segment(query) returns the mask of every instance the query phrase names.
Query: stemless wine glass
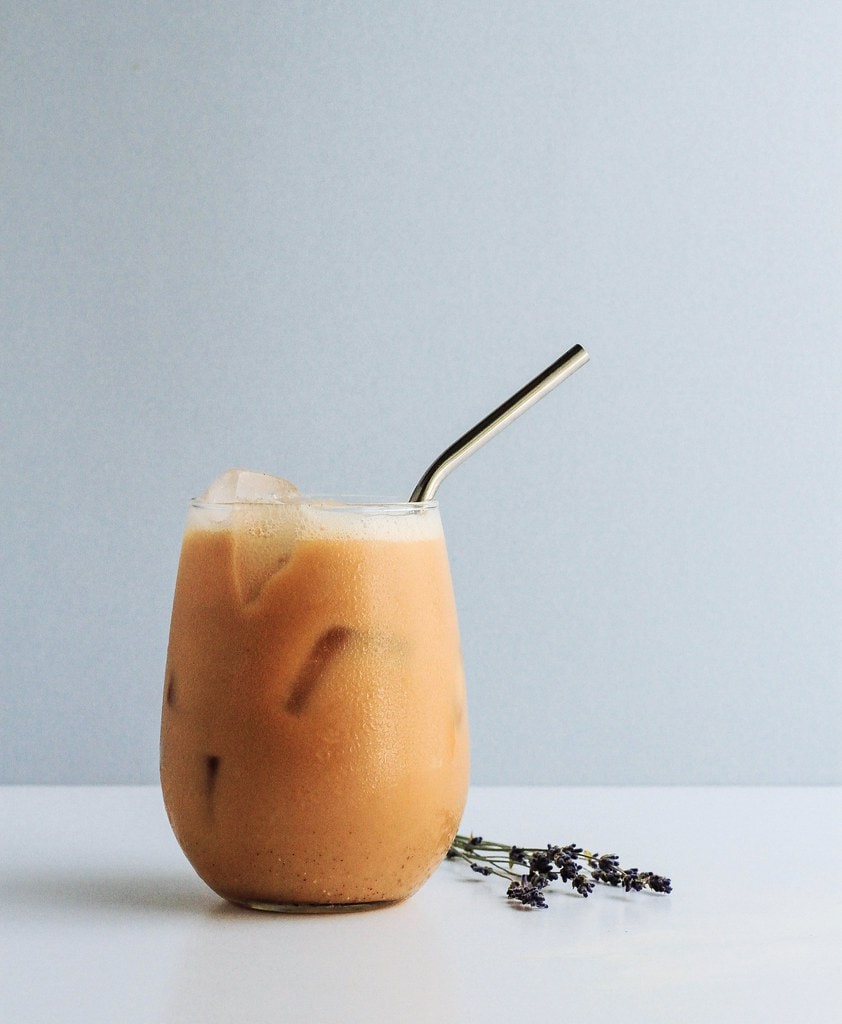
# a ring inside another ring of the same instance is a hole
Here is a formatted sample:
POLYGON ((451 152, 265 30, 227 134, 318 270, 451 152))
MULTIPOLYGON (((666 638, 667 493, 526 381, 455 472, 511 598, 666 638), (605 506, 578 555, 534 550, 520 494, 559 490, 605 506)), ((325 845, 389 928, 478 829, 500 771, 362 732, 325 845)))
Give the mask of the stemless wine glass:
POLYGON ((177 839, 199 876, 223 898, 255 908, 294 911, 363 909, 404 899, 421 887, 444 856, 458 828, 467 793, 469 757, 464 680, 451 579, 437 501, 393 502, 298 497, 271 501, 191 502, 176 584, 167 661, 161 735, 161 779, 166 808, 177 839))

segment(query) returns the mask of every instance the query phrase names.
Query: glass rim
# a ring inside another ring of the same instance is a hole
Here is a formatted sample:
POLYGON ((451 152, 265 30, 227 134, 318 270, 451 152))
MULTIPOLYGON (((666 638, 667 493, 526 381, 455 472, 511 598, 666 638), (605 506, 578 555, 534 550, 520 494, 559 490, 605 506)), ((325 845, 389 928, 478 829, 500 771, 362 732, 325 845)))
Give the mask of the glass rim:
POLYGON ((438 500, 434 498, 415 502, 389 497, 384 498, 379 496, 347 494, 341 495, 311 494, 302 494, 289 497, 275 497, 231 500, 227 501, 211 501, 199 496, 190 499, 190 507, 198 509, 241 508, 257 508, 287 505, 296 506, 305 506, 327 512, 336 511, 360 511, 405 513, 436 510, 439 506, 438 500))

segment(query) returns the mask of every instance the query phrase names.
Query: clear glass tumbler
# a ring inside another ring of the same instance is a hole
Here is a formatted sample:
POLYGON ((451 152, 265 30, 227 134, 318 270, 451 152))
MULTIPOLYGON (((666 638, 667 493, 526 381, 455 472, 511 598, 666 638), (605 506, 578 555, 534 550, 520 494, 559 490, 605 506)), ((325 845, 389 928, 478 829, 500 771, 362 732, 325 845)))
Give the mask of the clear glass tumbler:
POLYGON ((166 670, 161 737, 161 781, 168 815, 178 841, 200 877, 223 898, 258 909, 301 911, 363 909, 404 899, 420 888, 444 856, 457 830, 468 790, 469 750, 463 670, 450 572, 437 502, 401 503, 335 499, 211 503, 196 499, 191 503, 176 583, 166 670))

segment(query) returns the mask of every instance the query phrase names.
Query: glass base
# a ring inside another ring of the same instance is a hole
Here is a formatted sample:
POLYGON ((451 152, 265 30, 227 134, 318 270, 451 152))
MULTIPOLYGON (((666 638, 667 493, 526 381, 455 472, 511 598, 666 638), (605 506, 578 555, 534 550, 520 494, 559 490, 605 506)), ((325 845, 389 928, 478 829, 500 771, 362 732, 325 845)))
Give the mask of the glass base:
POLYGON ((332 904, 300 903, 277 903, 254 900, 242 900, 230 899, 231 903, 251 909, 276 913, 295 914, 325 914, 358 912, 374 910, 394 905, 403 901, 399 900, 387 900, 371 902, 332 904))

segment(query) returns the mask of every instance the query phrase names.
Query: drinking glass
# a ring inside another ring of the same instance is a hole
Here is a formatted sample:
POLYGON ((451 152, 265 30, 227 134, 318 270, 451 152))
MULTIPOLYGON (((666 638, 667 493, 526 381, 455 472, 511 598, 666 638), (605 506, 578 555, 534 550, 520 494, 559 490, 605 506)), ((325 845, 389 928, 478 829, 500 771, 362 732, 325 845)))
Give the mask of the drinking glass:
POLYGON ((402 900, 418 890, 442 859, 457 832, 467 793, 469 752, 464 683, 455 602, 437 501, 407 503, 356 499, 292 498, 283 500, 191 502, 176 582, 166 669, 161 732, 161 780, 167 812, 176 837, 199 876, 221 897, 253 908, 305 912, 369 908, 402 900))

